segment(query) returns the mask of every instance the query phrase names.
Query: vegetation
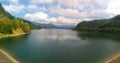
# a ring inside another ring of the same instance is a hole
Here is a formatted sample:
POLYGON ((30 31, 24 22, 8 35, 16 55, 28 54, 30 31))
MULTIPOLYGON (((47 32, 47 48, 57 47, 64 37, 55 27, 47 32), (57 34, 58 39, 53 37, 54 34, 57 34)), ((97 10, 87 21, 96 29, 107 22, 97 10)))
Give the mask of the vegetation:
POLYGON ((26 33, 30 32, 30 30, 34 28, 38 28, 38 27, 31 23, 26 20, 20 18, 16 18, 12 16, 12 15, 5 11, 1 4, 0 5, 0 34, 11 34, 15 33, 15 31, 19 32, 23 32, 26 33))
POLYGON ((106 32, 120 32, 120 15, 118 15, 110 19, 94 20, 92 21, 85 21, 81 22, 76 26, 75 30, 84 31, 93 31, 106 32))

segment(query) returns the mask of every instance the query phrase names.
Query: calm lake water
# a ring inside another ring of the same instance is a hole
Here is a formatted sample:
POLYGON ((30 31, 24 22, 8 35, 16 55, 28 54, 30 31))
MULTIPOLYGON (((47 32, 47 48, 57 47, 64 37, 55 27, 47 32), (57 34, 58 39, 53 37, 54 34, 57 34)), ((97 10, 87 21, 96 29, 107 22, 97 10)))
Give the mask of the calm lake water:
POLYGON ((22 63, 98 63, 111 56, 112 55, 117 53, 120 52, 120 35, 116 34, 106 33, 84 32, 79 32, 70 30, 60 29, 41 29, 39 30, 33 30, 30 34, 26 35, 19 36, 15 37, 4 38, 0 39, 0 48, 4 50, 10 54, 12 56, 22 63))

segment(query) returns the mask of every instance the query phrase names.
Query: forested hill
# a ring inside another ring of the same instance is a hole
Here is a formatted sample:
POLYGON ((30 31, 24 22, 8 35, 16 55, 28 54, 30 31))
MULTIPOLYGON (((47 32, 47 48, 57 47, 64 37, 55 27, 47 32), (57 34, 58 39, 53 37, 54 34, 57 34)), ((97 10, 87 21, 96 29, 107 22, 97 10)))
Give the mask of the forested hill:
POLYGON ((0 18, 4 18, 5 16, 11 19, 15 18, 9 13, 5 11, 1 4, 0 5, 0 18))
POLYGON ((20 18, 16 18, 9 13, 5 11, 1 4, 0 5, 0 34, 14 34, 12 33, 22 32, 26 33, 30 32, 31 28, 36 28, 36 26, 28 21, 20 18), (17 32, 15 32, 15 31, 16 31, 17 32))
POLYGON ((109 19, 93 20, 94 21, 83 21, 78 24, 75 29, 75 30, 84 31, 94 31, 107 32, 120 32, 120 15, 118 15, 114 17, 109 19))

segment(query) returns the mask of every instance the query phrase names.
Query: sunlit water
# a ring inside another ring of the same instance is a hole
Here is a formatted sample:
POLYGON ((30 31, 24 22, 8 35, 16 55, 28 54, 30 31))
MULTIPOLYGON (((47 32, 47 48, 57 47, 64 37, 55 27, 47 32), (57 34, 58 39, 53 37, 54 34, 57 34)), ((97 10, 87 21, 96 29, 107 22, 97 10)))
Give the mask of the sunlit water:
POLYGON ((117 34, 117 38, 115 35, 109 35, 111 34, 106 35, 102 33, 101 34, 97 33, 99 34, 92 33, 94 34, 89 33, 79 32, 70 30, 60 29, 42 29, 38 30, 33 30, 30 34, 21 36, 5 38, 0 39, 0 48, 4 50, 14 57, 15 58, 22 63, 98 63, 114 54, 119 52, 120 50, 120 41, 118 40, 116 40, 120 38, 117 34))

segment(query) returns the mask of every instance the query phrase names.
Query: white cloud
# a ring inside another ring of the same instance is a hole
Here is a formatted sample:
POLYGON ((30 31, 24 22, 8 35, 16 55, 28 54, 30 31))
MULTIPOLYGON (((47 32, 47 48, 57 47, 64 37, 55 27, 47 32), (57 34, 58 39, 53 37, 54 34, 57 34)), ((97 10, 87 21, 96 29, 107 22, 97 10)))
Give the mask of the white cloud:
POLYGON ((56 18, 50 18, 47 16, 49 15, 43 12, 36 12, 31 14, 29 13, 25 14, 24 18, 33 22, 42 23, 51 23, 56 22, 56 18))
POLYGON ((57 23, 55 24, 60 25, 64 25, 62 24, 71 25, 75 25, 79 23, 81 21, 78 19, 66 18, 62 16, 57 18, 57 23))
POLYGON ((4 9, 9 12, 9 13, 14 14, 22 12, 25 8, 25 6, 24 5, 19 3, 19 0, 8 0, 10 4, 8 5, 3 5, 4 9))
POLYGON ((91 19, 102 19, 110 17, 110 14, 106 12, 107 6, 108 8, 108 2, 109 4, 110 0, 92 0, 94 1, 88 0, 68 0, 70 1, 66 0, 57 0, 58 4, 56 5, 51 5, 48 10, 48 12, 50 12, 52 14, 56 14, 60 16, 69 17, 74 18, 78 18, 82 20, 91 19))
POLYGON ((70 1, 66 0, 58 0, 58 3, 61 5, 65 6, 69 8, 78 8, 83 6, 78 6, 82 4, 79 3, 79 0, 68 0, 70 1))
POLYGON ((43 6, 39 7, 36 5, 29 5, 26 7, 26 11, 27 10, 31 12, 36 11, 36 12, 39 11, 46 11, 47 9, 43 6))
POLYGON ((50 4, 54 2, 54 0, 30 0, 30 3, 35 4, 40 4, 38 3, 45 4, 50 4))
POLYGON ((78 10, 74 9, 67 8, 65 9, 63 8, 59 5, 55 6, 53 6, 48 9, 53 13, 56 14, 63 16, 69 16, 76 17, 80 15, 78 14, 80 14, 78 10))
POLYGON ((120 14, 120 0, 111 0, 111 2, 110 2, 108 7, 107 10, 108 13, 116 14, 120 14))
POLYGON ((42 7, 37 8, 41 11, 46 11, 48 9, 44 7, 46 6, 42 6, 42 7))
POLYGON ((2 6, 6 9, 5 10, 13 14, 15 13, 19 13, 24 10, 25 6, 23 5, 4 5, 2 6))
POLYGON ((28 10, 34 10, 38 8, 36 5, 28 5, 27 9, 28 7, 28 10))
POLYGON ((57 19, 53 17, 51 18, 49 18, 48 14, 47 14, 43 12, 37 12, 35 13, 30 14, 30 13, 25 14, 24 18, 33 22, 42 23, 55 23, 57 19))
POLYGON ((41 12, 37 12, 32 14, 28 13, 24 16, 25 19, 30 20, 34 22, 43 23, 52 23, 58 25, 66 25, 64 24, 68 25, 72 25, 70 24, 75 25, 78 23, 79 23, 79 19, 66 18, 62 16, 57 18, 53 17, 49 18, 48 14, 41 12))
POLYGON ((51 18, 50 18, 47 20, 51 22, 49 23, 56 23, 57 19, 53 17, 51 18))
POLYGON ((18 4, 19 2, 19 0, 10 0, 8 1, 12 4, 18 4))
POLYGON ((67 7, 68 8, 72 8, 82 10, 88 7, 94 7, 94 9, 99 9, 97 8, 102 9, 103 9, 107 7, 107 2, 108 4, 109 0, 91 0, 93 1, 89 0, 68 0, 70 1, 66 0, 57 0, 60 5, 63 6, 67 7))
POLYGON ((59 5, 55 6, 51 6, 49 9, 49 13, 50 12, 54 14, 58 14, 58 15, 66 17, 67 15, 67 17, 78 18, 82 20, 87 19, 101 19, 110 17, 108 13, 107 14, 106 9, 94 9, 94 7, 91 7, 87 9, 83 9, 82 11, 78 9, 67 8, 63 8, 59 5))
POLYGON ((26 3, 22 3, 25 5, 22 5, 19 1, 21 0, 8 0, 10 3, 10 5, 3 5, 5 9, 6 10, 11 13, 13 14, 15 13, 19 13, 23 11, 23 10, 27 12, 24 17, 27 19, 31 20, 31 21, 47 23, 64 24, 76 24, 81 21, 84 20, 89 20, 98 19, 109 18, 111 15, 120 14, 120 3, 119 5, 120 1, 118 0, 91 0, 93 1, 89 0, 28 0, 29 3, 25 4, 26 3), (48 5, 49 3, 49 7, 48 5), (50 14, 50 18, 49 16, 50 14), (44 13, 45 12, 47 13, 44 13))
POLYGON ((47 20, 48 16, 49 15, 42 12, 38 12, 31 14, 27 13, 25 16, 26 19, 33 21, 37 21, 38 22, 42 20, 47 20))

